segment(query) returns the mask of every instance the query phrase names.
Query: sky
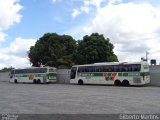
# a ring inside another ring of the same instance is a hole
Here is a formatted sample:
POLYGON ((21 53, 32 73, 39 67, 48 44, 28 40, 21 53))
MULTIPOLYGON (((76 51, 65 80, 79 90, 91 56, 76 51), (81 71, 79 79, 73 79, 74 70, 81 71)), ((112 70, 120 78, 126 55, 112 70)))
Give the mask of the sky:
POLYGON ((22 68, 31 66, 27 53, 32 45, 33 47, 36 41, 46 33, 56 33, 61 35, 65 34, 70 35, 77 40, 82 40, 84 35, 89 35, 96 32, 105 36, 105 37, 110 39, 110 41, 114 46, 114 52, 117 56, 119 61, 126 62, 131 62, 140 61, 141 57, 145 57, 148 51, 148 60, 156 59, 158 65, 160 62, 160 0, 0 0, 0 69, 7 67, 22 68))

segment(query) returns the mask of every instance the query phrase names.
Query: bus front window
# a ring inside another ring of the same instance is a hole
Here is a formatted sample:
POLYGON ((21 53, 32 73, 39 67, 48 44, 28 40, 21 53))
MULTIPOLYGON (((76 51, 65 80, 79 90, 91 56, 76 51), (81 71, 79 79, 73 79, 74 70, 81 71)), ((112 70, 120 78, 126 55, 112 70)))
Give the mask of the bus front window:
POLYGON ((70 78, 73 79, 75 79, 76 75, 77 67, 72 67, 71 70, 70 78))

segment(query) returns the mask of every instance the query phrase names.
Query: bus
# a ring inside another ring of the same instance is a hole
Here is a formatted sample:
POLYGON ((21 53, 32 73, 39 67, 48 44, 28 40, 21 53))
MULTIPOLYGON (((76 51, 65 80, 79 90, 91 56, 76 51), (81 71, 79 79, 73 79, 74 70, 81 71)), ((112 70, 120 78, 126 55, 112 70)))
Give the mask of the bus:
POLYGON ((72 85, 72 83, 81 85, 86 84, 105 84, 118 86, 122 86, 139 85, 144 85, 150 83, 149 65, 148 62, 144 61, 140 61, 142 62, 135 62, 131 63, 123 62, 122 63, 118 62, 114 62, 98 63, 82 65, 78 65, 72 66, 70 74, 70 82, 72 85))
POLYGON ((19 83, 19 82, 26 83, 36 83, 38 84, 43 83, 47 83, 56 82, 56 68, 52 67, 30 67, 32 68, 16 69, 11 70, 10 75, 10 82, 19 83))

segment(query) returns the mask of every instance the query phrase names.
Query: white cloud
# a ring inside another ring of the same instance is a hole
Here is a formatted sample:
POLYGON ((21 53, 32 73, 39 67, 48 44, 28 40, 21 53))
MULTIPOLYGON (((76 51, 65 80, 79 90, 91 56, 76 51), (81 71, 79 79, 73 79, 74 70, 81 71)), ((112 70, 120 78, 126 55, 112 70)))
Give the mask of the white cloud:
POLYGON ((3 32, 6 30, 10 28, 13 24, 21 22, 20 21, 22 16, 18 13, 23 7, 18 3, 20 1, 18 0, 0 0, 0 42, 5 41, 6 36, 8 36, 3 32))
POLYGON ((100 7, 101 3, 107 0, 85 0, 84 3, 85 6, 93 5, 97 7, 97 8, 100 7))
POLYGON ((1 48, 0 49, 0 66, 1 68, 6 67, 10 67, 10 66, 18 68, 22 67, 26 67, 30 65, 27 55, 27 51, 29 51, 30 47, 31 46, 35 45, 36 40, 32 39, 27 39, 17 38, 12 42, 10 43, 9 47, 1 48))
POLYGON ((72 16, 74 18, 75 18, 82 13, 83 13, 83 12, 88 14, 90 11, 91 6, 95 6, 97 10, 101 5, 103 1, 104 2, 106 0, 84 0, 83 3, 82 7, 81 5, 80 8, 73 9, 72 16))
POLYGON ((108 0, 108 3, 111 4, 122 3, 124 1, 122 0, 108 0))
POLYGON ((7 38, 7 34, 5 34, 5 33, 0 31, 0 42, 6 41, 5 40, 6 36, 7 38))
MULTIPOLYGON (((95 32, 97 32, 105 35, 105 37, 108 37, 115 46, 114 50, 120 61, 136 61, 140 60, 141 57, 145 57, 145 52, 148 51, 152 51, 154 52, 151 52, 155 54, 149 54, 149 59, 156 58, 154 59, 160 60, 160 53, 156 53, 154 51, 160 50, 159 45, 160 47, 160 33, 159 35, 160 29, 160 8, 157 8, 149 4, 145 3, 128 3, 112 4, 110 3, 105 6, 101 8, 98 9, 95 18, 86 26, 82 28, 85 33, 89 34, 95 32)), ((118 1, 116 0, 109 1, 113 3, 114 3, 118 1)))
POLYGON ((80 13, 81 12, 76 9, 73 9, 72 16, 74 18, 76 18, 80 13))
POLYGON ((89 7, 85 6, 81 6, 81 12, 89 13, 90 10, 89 7))
POLYGON ((54 5, 56 2, 62 2, 62 0, 51 0, 54 5))

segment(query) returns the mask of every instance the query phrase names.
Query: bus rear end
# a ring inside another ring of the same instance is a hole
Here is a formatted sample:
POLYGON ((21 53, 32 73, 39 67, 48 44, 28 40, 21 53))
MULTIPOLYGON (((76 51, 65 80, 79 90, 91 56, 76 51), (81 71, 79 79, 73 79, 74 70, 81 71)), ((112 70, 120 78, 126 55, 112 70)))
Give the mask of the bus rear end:
POLYGON ((141 67, 139 75, 139 77, 133 77, 133 81, 132 85, 144 85, 150 83, 150 79, 149 66, 148 62, 144 61, 141 62, 141 67))
POLYGON ((56 68, 52 67, 51 67, 49 68, 48 69, 48 81, 46 82, 51 83, 55 83, 57 81, 57 77, 55 76, 57 76, 56 72, 56 68))

